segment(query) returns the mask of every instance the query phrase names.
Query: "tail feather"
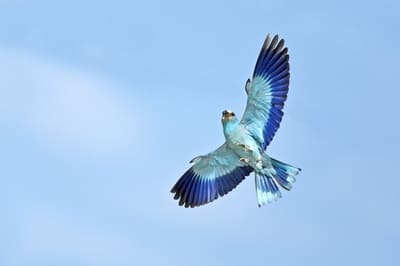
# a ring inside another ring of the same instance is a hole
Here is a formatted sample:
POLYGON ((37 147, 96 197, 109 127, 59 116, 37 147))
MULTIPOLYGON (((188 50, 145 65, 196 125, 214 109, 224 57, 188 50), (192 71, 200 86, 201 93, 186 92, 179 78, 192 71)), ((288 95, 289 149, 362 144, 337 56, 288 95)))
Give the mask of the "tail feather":
POLYGON ((275 159, 271 158, 272 167, 274 168, 275 172, 274 177, 279 184, 284 188, 287 190, 291 189, 294 182, 295 184, 296 180, 295 176, 297 176, 301 170, 301 169, 288 164, 282 162, 275 159))
POLYGON ((291 190, 294 182, 296 181, 295 176, 298 175, 301 169, 282 162, 272 158, 269 158, 272 164, 273 170, 267 172, 262 174, 256 172, 255 178, 257 197, 259 206, 275 201, 281 197, 281 193, 277 184, 287 190, 291 190))
POLYGON ((256 189, 258 202, 259 207, 267 203, 271 203, 271 202, 275 201, 282 196, 280 191, 277 185, 272 177, 265 175, 261 175, 256 173, 255 176, 256 189))

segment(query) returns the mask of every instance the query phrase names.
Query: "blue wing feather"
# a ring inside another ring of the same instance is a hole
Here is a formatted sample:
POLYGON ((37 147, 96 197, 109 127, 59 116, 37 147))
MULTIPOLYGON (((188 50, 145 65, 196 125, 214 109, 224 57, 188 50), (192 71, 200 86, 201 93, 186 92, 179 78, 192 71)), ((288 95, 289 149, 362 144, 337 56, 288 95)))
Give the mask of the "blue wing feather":
POLYGON ((217 177, 213 180, 209 180, 196 174, 192 167, 188 170, 175 185, 170 192, 175 193, 174 199, 179 199, 180 197, 179 205, 183 205, 186 207, 194 207, 206 204, 226 194, 232 190, 247 176, 252 172, 252 168, 247 166, 244 166, 236 168, 232 171, 224 175, 217 177), (190 185, 185 186, 188 182, 190 185))
POLYGON ((268 34, 256 63, 252 81, 245 87, 248 95, 247 105, 241 123, 245 125, 254 138, 259 142, 260 146, 264 149, 269 145, 280 125, 283 115, 282 109, 287 98, 290 77, 289 68, 289 60, 288 49, 284 45, 284 40, 275 35, 272 40, 268 34))
POLYGON ((205 156, 201 156, 195 159, 195 163, 191 168, 187 170, 174 186, 171 191, 174 195, 174 199, 179 199, 179 205, 183 205, 186 207, 194 207, 206 204, 226 194, 236 187, 241 181, 254 170, 249 166, 244 165, 234 153, 224 144, 215 151, 205 156))

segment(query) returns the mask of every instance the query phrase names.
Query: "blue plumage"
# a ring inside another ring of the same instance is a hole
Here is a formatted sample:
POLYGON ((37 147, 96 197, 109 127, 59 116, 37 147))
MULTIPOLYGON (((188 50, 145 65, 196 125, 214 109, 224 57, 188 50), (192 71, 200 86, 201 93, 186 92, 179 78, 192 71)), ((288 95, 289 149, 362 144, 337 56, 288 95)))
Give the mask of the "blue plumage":
POLYGON ((210 202, 226 194, 236 187, 244 178, 254 171, 256 184, 257 198, 259 206, 282 197, 278 185, 290 191, 300 169, 279 161, 268 156, 265 151, 279 127, 283 116, 283 109, 287 96, 290 76, 289 69, 289 56, 283 40, 276 35, 272 38, 268 35, 261 50, 255 66, 252 80, 248 79, 245 87, 248 97, 245 111, 240 122, 232 111, 224 110, 222 117, 222 121, 225 139, 225 143, 214 151, 206 155, 197 157, 192 160, 193 166, 184 173, 171 190, 175 194, 174 198, 179 200, 179 204, 188 207, 199 206, 210 202))
POLYGON ((203 177, 199 175, 191 168, 185 172, 185 173, 172 189, 171 192, 175 194, 174 198, 179 199, 180 197, 179 205, 185 205, 185 207, 193 207, 202 205, 210 202, 226 194, 236 187, 242 180, 252 172, 252 168, 247 166, 240 167, 237 167, 230 172, 220 176, 212 178, 203 177))
MULTIPOLYGON (((266 39, 259 56, 254 70, 252 86, 252 90, 259 92, 265 95, 263 106, 255 104, 248 104, 247 108, 263 113, 267 119, 264 119, 262 148, 266 149, 278 129, 283 116, 282 110, 287 97, 290 73, 289 72, 289 57, 287 48, 283 48, 284 44, 284 40, 282 39, 278 42, 279 37, 276 35, 272 40, 268 35, 266 39), (259 80, 256 82, 253 80, 259 80)), ((249 117, 244 117, 241 121, 245 120, 249 121, 249 117)))

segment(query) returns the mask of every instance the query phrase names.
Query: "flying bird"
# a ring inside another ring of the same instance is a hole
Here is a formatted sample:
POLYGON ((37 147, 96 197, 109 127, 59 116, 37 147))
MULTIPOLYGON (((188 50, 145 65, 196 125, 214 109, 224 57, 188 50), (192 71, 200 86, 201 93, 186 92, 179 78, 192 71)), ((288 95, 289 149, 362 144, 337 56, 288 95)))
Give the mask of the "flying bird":
POLYGON ((221 118, 225 142, 216 150, 205 155, 195 157, 190 161, 192 165, 183 175, 172 188, 171 192, 175 194, 174 199, 179 200, 179 204, 188 207, 194 207, 206 204, 228 193, 232 190, 251 173, 255 172, 255 183, 258 206, 275 201, 281 197, 279 186, 287 190, 291 189, 297 175, 302 170, 273 158, 266 154, 267 147, 271 142, 282 120, 284 103, 287 97, 289 85, 289 60, 288 49, 285 45, 283 40, 276 34, 272 39, 268 33, 256 63, 252 79, 248 79, 245 86, 245 90, 247 94, 247 105, 240 121, 235 113, 229 110, 224 110, 221 118))

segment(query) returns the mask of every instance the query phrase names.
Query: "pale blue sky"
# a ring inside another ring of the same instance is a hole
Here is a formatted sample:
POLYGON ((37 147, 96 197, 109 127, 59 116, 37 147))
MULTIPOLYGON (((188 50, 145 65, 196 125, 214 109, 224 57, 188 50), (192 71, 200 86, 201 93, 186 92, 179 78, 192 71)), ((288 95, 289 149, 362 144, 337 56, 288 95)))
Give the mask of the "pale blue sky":
POLYGON ((275 265, 399 265, 398 251, 400 244, 399 142, 400 128, 398 116, 400 42, 398 13, 400 6, 396 1, 241 1, 203 1, 196 3, 185 1, 147 1, 143 3, 131 1, 0 1, 0 235, 0 266, 94 265, 275 265), (224 141, 219 118, 225 108, 241 113, 245 104, 244 84, 251 72, 266 33, 276 33, 285 38, 291 57, 291 84, 283 122, 269 150, 269 155, 303 168, 293 191, 285 193, 279 202, 261 208, 257 207, 253 177, 248 178, 234 191, 209 205, 193 209, 179 208, 168 191, 189 165, 188 161, 195 156, 209 152, 224 141))

